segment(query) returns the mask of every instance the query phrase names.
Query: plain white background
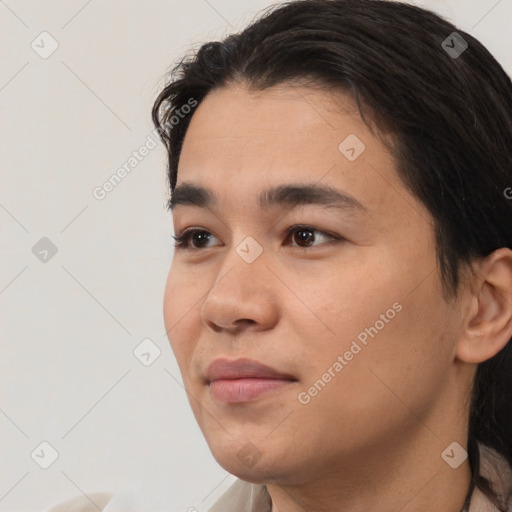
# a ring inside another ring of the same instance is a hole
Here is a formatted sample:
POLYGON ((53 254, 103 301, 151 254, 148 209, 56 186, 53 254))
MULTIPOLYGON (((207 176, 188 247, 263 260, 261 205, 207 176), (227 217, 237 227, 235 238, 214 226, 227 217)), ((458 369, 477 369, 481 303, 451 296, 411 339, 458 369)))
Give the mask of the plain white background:
MULTIPOLYGON (((91 0, 0 0, 1 39, 0 46, 1 163, 0 216, 2 239, 0 284, 1 334, 0 431, 1 435, 0 512, 35 512, 82 492, 171 489, 177 502, 203 510, 235 479, 216 464, 191 413, 176 362, 169 347, 162 316, 163 291, 172 256, 172 220, 164 206, 167 199, 164 150, 158 145, 101 201, 92 195, 151 135, 150 109, 167 71, 187 51, 205 41, 218 39, 248 24, 258 11, 275 3, 267 0, 153 0, 149 1, 91 0), (148 367, 134 356, 134 348, 147 338, 162 352, 148 367), (51 451, 40 442, 47 441, 59 454, 47 470, 39 465, 50 462, 51 451), (45 236, 58 250, 53 257, 45 245, 34 247, 45 236), (57 43, 58 47, 50 56, 44 57, 57 43)), ((482 41, 508 72, 512 75, 512 0, 425 1, 412 2, 435 10, 482 41)))

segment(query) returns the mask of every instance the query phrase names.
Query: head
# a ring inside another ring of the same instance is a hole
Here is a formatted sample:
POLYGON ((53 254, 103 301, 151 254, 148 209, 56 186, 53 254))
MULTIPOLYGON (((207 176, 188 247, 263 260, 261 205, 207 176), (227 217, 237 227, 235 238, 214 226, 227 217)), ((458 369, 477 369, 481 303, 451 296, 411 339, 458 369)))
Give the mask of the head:
POLYGON ((477 40, 431 12, 400 3, 375 0, 306 0, 285 4, 265 14, 240 33, 204 46, 176 67, 153 107, 153 117, 168 151, 169 181, 175 233, 196 227, 186 247, 177 248, 168 279, 164 305, 165 323, 196 418, 216 459, 228 471, 252 482, 291 481, 300 484, 312 469, 321 473, 356 460, 372 460, 384 446, 400 449, 426 425, 440 436, 440 452, 451 440, 444 435, 465 435, 474 482, 485 490, 486 482, 479 478, 477 441, 492 446, 512 460, 510 425, 501 412, 510 409, 512 310, 512 190, 512 97, 512 82, 497 62, 477 40), (251 401, 228 404, 213 395, 206 377, 208 365, 217 357, 256 359, 291 377, 282 388, 251 401), (460 56, 449 55, 442 43, 455 31, 469 44, 460 56), (453 411, 454 430, 446 429, 446 410, 453 411))

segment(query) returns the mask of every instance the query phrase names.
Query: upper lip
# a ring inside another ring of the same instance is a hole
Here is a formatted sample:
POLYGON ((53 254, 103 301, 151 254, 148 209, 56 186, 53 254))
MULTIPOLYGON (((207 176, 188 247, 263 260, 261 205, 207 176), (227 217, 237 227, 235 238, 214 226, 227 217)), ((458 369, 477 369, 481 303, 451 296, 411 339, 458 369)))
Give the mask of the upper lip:
POLYGON ((276 379, 297 380, 289 374, 281 372, 271 367, 252 359, 244 358, 233 360, 222 358, 218 358, 207 366, 206 376, 208 383, 216 380, 223 379, 258 378, 276 379))

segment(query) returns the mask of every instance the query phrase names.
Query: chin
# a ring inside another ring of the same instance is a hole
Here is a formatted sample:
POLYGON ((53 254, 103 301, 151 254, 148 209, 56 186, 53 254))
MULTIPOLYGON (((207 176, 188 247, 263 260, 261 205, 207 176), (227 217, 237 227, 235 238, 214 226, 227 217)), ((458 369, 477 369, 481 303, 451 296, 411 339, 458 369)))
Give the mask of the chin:
POLYGON ((220 466, 229 473, 243 480, 256 484, 265 484, 275 480, 275 472, 276 468, 271 464, 266 463, 263 457, 253 466, 251 467, 240 461, 236 456, 234 457, 230 454, 229 456, 221 457, 215 457, 220 466))
POLYGON ((289 460, 285 461, 282 455, 269 448, 265 447, 260 450, 248 440, 246 443, 234 442, 229 442, 209 445, 212 454, 215 459, 222 468, 231 474, 243 480, 257 484, 263 484, 275 480, 277 476, 288 469, 283 467, 283 463, 290 464, 289 460))

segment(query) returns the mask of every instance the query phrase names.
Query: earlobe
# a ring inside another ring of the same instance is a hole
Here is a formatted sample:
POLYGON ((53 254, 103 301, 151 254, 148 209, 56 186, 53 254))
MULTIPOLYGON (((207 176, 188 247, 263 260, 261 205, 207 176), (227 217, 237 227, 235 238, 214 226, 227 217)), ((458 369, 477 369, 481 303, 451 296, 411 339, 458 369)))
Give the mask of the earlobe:
POLYGON ((469 363, 480 363, 491 358, 506 346, 512 336, 512 251, 507 248, 501 248, 490 254, 479 266, 475 275, 475 285, 464 323, 464 331, 457 346, 456 356, 459 360, 469 363))

